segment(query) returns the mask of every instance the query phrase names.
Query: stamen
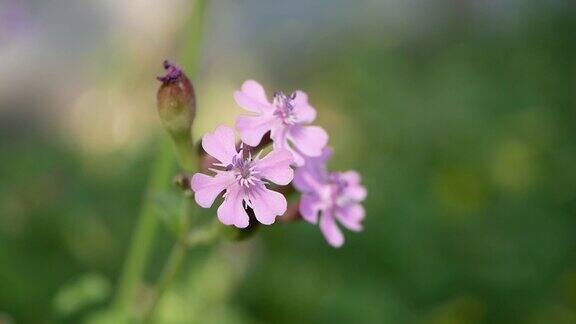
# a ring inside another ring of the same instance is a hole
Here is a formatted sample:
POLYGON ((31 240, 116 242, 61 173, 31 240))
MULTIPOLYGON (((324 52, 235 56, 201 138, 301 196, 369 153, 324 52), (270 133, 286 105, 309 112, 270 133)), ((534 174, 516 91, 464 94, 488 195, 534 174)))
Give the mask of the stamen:
MULTIPOLYGON (((232 159, 232 163, 226 166, 226 170, 210 169, 214 172, 232 172, 232 175, 239 185, 247 189, 251 187, 264 183, 260 178, 260 172, 255 164, 254 158, 250 149, 248 148, 242 148, 232 159)), ((214 166, 223 167, 224 163, 214 163, 214 166)), ((255 159, 259 159, 259 157, 262 152, 261 151, 256 155, 255 159)))
POLYGON ((295 92, 288 96, 281 92, 275 92, 273 104, 276 108, 274 115, 280 119, 281 119, 283 123, 287 125, 292 125, 298 121, 294 112, 294 106, 292 102, 296 96, 295 92))

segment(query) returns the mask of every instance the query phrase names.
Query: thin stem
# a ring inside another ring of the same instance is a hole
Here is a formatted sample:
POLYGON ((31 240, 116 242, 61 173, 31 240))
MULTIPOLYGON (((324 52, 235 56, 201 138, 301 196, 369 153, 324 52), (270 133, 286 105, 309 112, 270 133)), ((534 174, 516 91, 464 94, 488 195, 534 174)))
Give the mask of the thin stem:
POLYGON ((136 287, 147 262, 151 245, 153 241, 158 223, 158 219, 154 211, 155 207, 152 199, 149 199, 153 193, 165 190, 170 184, 169 179, 173 169, 174 159, 173 155, 170 151, 170 145, 165 138, 159 144, 159 152, 152 167, 148 188, 144 198, 130 248, 120 277, 119 286, 115 301, 116 307, 123 311, 128 311, 136 293, 136 287))
MULTIPOLYGON (((152 323, 154 319, 159 302, 174 280, 183 262, 187 250, 193 247, 214 242, 218 238, 219 230, 218 222, 213 222, 204 227, 190 233, 184 231, 180 240, 175 243, 171 251, 167 261, 163 269, 150 305, 144 316, 143 323, 152 323)), ((183 214, 187 213, 191 203, 187 198, 183 206, 183 214)), ((188 222, 184 226, 188 228, 188 222)))
POLYGON ((189 136, 178 138, 174 138, 174 144, 178 159, 179 164, 182 169, 186 172, 193 172, 196 168, 197 162, 192 137, 190 134, 189 136))
POLYGON ((208 0, 195 0, 193 10, 191 17, 188 20, 188 26, 186 26, 186 30, 185 39, 188 41, 184 42, 184 46, 182 49, 182 55, 188 59, 181 64, 185 71, 187 71, 188 75, 196 75, 200 53, 199 49, 207 10, 206 9, 208 0))
MULTIPOLYGON (((170 151, 171 145, 163 140, 157 158, 152 170, 146 198, 144 199, 131 245, 120 279, 119 286, 114 305, 122 312, 128 312, 136 294, 136 286, 141 278, 147 261, 158 223, 158 219, 154 212, 154 205, 152 199, 147 199, 150 194, 154 192, 165 190, 170 182, 172 167, 174 163, 174 154, 170 151)), ((183 238, 175 245, 162 274, 152 307, 148 310, 146 318, 151 321, 157 304, 175 276, 185 254, 186 247, 184 243, 188 228, 188 202, 184 202, 182 215, 185 226, 182 234, 183 238)), ((189 75, 195 75, 198 58, 200 38, 205 14, 207 0, 197 0, 191 19, 191 35, 187 46, 183 51, 184 57, 190 58, 186 61, 185 70, 189 71, 189 75)), ((195 163, 193 146, 191 137, 184 140, 175 142, 177 153, 181 167, 188 172, 193 171, 195 163)))
POLYGON ((176 275, 184 258, 187 246, 182 242, 178 241, 173 247, 171 251, 168 259, 161 274, 157 287, 150 306, 145 314, 143 322, 146 323, 152 323, 156 310, 158 304, 164 293, 169 287, 176 275))

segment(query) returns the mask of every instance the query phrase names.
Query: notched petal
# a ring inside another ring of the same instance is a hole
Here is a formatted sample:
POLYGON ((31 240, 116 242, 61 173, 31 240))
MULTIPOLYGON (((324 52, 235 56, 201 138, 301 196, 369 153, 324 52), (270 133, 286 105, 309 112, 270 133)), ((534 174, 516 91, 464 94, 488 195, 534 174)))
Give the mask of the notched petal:
POLYGON ((295 114, 296 114, 298 122, 303 123, 310 123, 314 121, 316 117, 316 109, 308 103, 308 96, 302 91, 299 90, 294 93, 295 97, 293 101, 295 114))
POLYGON ((303 219, 310 223, 315 224, 318 222, 318 215, 321 209, 321 201, 316 194, 303 194, 300 201, 299 207, 299 211, 303 219))
POLYGON ((264 135, 269 131, 270 131, 274 123, 274 118, 271 116, 239 116, 236 121, 236 128, 240 134, 242 141, 247 144, 251 146, 257 146, 261 141, 264 135))
POLYGON ((265 225, 269 225, 275 222, 276 216, 279 216, 285 213, 287 209, 287 202, 285 197, 279 193, 268 189, 263 186, 254 188, 250 194, 250 201, 252 205, 256 219, 261 223, 265 225))
POLYGON ((335 220, 331 214, 324 211, 323 215, 321 215, 320 220, 320 229, 328 243, 332 246, 337 248, 342 246, 344 242, 344 237, 341 231, 338 227, 335 220))
POLYGON ((242 85, 240 91, 235 91, 234 96, 236 103, 243 108, 251 112, 258 113, 262 113, 273 109, 272 105, 268 102, 264 88, 257 82, 253 80, 246 80, 242 85))
POLYGON ((290 165, 293 161, 292 153, 284 149, 274 149, 273 151, 260 160, 256 162, 256 166, 262 177, 279 185, 287 185, 293 180, 294 173, 290 165))
POLYGON ((213 177, 200 173, 193 174, 191 181, 190 186, 194 193, 195 200, 202 208, 210 208, 214 201, 223 190, 234 182, 234 177, 226 173, 218 174, 213 177))
POLYGON ((295 126, 290 128, 288 135, 288 137, 292 142, 299 152, 300 152, 307 156, 313 157, 320 156, 324 148, 327 144, 328 140, 328 136, 325 130, 318 126, 295 126))
POLYGON ((353 204, 348 206, 339 208, 336 211, 336 216, 341 224, 348 229, 357 232, 363 230, 362 222, 365 217, 365 211, 362 205, 358 204, 353 204))
POLYGON ((228 188, 224 201, 219 207, 217 211, 218 218, 223 224, 228 225, 232 225, 239 228, 246 228, 249 223, 249 218, 243 206, 244 194, 243 190, 240 186, 236 185, 228 188))
POLYGON ((229 164, 232 162, 232 158, 237 154, 235 143, 235 137, 233 129, 227 126, 221 125, 212 133, 207 133, 203 136, 202 141, 202 146, 205 151, 210 155, 217 159, 224 164, 229 164))

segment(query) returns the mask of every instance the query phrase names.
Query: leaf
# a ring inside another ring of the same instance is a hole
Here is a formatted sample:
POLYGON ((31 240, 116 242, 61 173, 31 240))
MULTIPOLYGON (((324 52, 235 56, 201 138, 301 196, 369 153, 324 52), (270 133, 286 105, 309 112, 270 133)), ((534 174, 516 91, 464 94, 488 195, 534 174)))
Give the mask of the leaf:
POLYGON ((108 279, 101 275, 92 273, 90 274, 86 274, 79 278, 62 286, 53 299, 53 306, 57 314, 63 317, 66 317, 78 312, 87 307, 104 301, 110 296, 111 290, 111 285, 108 279))

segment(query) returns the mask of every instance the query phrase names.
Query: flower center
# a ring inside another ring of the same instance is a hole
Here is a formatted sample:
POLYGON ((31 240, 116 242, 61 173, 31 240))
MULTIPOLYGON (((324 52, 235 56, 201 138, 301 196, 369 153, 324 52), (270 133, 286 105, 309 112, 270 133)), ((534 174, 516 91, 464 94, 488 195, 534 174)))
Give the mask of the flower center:
POLYGON ((274 116, 278 118, 286 125, 292 125, 296 124, 297 120, 296 115, 294 111, 294 106, 293 102, 296 96, 296 93, 293 93, 289 96, 287 96, 282 92, 279 91, 274 94, 273 104, 276 109, 274 112, 274 116))
POLYGON ((227 168, 234 173, 236 179, 240 185, 247 188, 262 182, 259 177, 260 172, 256 169, 254 161, 250 153, 248 157, 245 157, 242 148, 238 154, 239 155, 234 156, 231 165, 227 168))
POLYGON ((348 184, 341 176, 339 172, 332 172, 329 176, 329 180, 324 192, 322 193, 322 197, 324 201, 328 202, 332 206, 342 206, 347 204, 348 198, 343 194, 348 184))

